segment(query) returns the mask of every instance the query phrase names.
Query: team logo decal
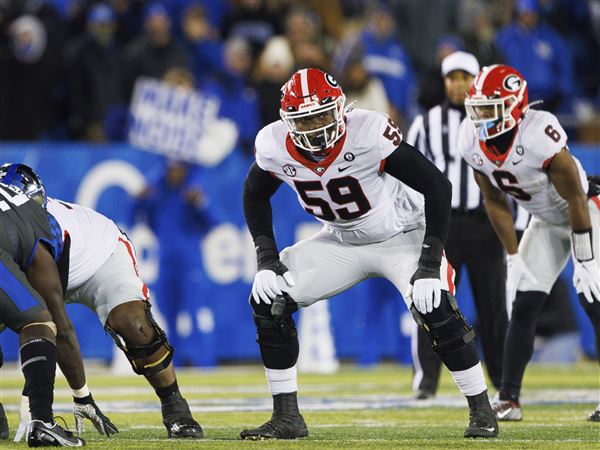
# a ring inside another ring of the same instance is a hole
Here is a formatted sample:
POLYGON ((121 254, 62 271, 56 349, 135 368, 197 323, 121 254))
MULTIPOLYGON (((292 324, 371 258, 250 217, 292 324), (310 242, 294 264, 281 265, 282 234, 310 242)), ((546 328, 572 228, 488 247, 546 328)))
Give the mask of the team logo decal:
POLYGON ((516 153, 521 156, 524 154, 524 148, 520 145, 516 147, 516 153))
POLYGON ((295 167, 285 164, 282 168, 285 174, 290 177, 294 177, 296 175, 296 171, 295 167))
POLYGON ((355 159, 355 155, 353 153, 349 152, 348 152, 344 154, 344 158, 345 160, 350 162, 354 160, 355 159))
POLYGON ((332 75, 328 73, 326 73, 325 76, 325 78, 328 84, 329 84, 333 87, 336 88, 340 85, 338 83, 332 75))
POLYGON ((505 89, 511 92, 515 92, 519 91, 521 87, 522 81, 517 75, 511 74, 506 77, 503 82, 503 85, 505 89))
POLYGON ((481 166, 483 165, 483 161, 482 157, 478 154, 473 154, 472 159, 475 164, 479 166, 481 166))
POLYGON ((315 172, 319 173, 319 174, 324 172, 325 169, 324 168, 319 166, 320 167, 316 167, 315 170, 314 168, 315 172))

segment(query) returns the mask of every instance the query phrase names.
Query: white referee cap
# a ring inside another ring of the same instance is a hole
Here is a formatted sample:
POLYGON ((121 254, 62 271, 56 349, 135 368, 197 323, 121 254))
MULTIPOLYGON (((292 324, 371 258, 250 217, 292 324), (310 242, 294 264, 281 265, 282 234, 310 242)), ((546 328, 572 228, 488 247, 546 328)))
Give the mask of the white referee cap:
POLYGON ((461 70, 475 76, 480 72, 480 66, 475 56, 469 53, 461 51, 457 51, 452 53, 444 58, 441 64, 441 70, 443 77, 447 76, 451 72, 457 70, 461 70))

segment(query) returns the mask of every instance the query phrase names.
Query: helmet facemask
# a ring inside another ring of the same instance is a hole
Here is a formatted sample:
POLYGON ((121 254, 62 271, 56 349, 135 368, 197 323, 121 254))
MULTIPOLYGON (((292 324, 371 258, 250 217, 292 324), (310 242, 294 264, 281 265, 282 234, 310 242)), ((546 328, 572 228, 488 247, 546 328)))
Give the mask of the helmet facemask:
POLYGON ((282 119, 287 125, 290 131, 290 136, 296 146, 315 154, 321 154, 336 143, 341 138, 345 131, 344 113, 345 96, 342 95, 333 102, 329 102, 324 104, 316 104, 301 105, 300 111, 288 111, 280 110, 280 114, 282 119))
POLYGON ((496 137, 509 131, 515 127, 517 123, 512 114, 512 112, 518 102, 516 97, 513 95, 506 98, 498 98, 494 99, 486 98, 468 98, 464 101, 467 114, 471 122, 475 127, 477 136, 482 142, 496 137))

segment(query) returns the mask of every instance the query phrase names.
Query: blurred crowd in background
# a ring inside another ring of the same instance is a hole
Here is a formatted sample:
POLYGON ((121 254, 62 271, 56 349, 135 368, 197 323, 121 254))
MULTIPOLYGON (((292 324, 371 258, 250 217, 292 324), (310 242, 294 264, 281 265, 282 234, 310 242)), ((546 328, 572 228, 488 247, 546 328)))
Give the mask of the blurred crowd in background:
POLYGON ((221 100, 220 115, 233 120, 239 131, 238 149, 251 153, 256 132, 263 126, 279 118, 279 88, 297 68, 319 67, 337 76, 350 102, 357 99, 359 107, 387 112, 405 131, 416 114, 442 101, 444 96, 439 64, 445 56, 458 49, 476 54, 482 66, 502 62, 518 68, 529 82, 530 100, 544 99, 542 108, 556 113, 575 141, 600 142, 600 0, 165 0, 161 2, 137 0, 0 0, 0 140, 81 140, 99 142, 126 140, 127 112, 135 80, 141 76, 154 77, 181 86, 212 94, 221 100))

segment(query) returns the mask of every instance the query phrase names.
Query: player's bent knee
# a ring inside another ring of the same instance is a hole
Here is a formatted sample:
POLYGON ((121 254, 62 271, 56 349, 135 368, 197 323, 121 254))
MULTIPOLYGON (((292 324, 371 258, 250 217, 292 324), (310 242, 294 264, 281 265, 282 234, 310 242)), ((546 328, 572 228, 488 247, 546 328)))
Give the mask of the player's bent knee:
POLYGON ((412 305, 411 311, 415 320, 420 327, 424 329, 432 342, 433 350, 441 356, 451 354, 459 351, 468 346, 473 340, 475 336, 474 330, 466 321, 459 309, 455 298, 448 291, 442 291, 442 298, 440 306, 430 313, 422 314, 412 305))
POLYGON ((251 297, 250 302, 253 309, 253 316, 255 324, 257 328, 257 341, 261 346, 281 348, 286 346, 291 341, 297 339, 297 330, 292 315, 298 308, 297 304, 286 294, 273 301, 270 306, 262 302, 257 304, 251 297))
POLYGON ((172 360, 174 351, 167 339, 166 335, 156 322, 151 312, 151 305, 147 302, 140 302, 143 307, 144 314, 140 316, 136 315, 127 318, 127 326, 123 326, 122 322, 111 317, 105 326, 105 330, 110 334, 118 348, 123 351, 136 374, 152 377, 168 367, 172 360))

